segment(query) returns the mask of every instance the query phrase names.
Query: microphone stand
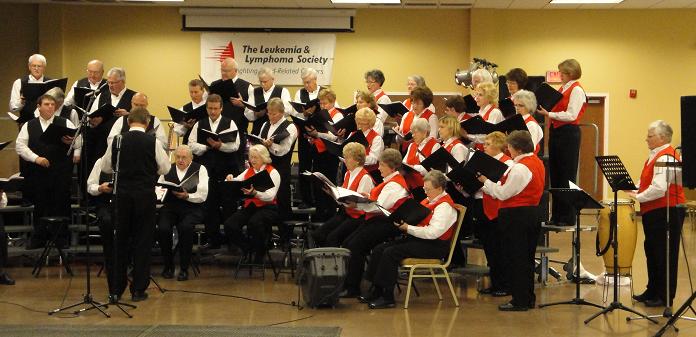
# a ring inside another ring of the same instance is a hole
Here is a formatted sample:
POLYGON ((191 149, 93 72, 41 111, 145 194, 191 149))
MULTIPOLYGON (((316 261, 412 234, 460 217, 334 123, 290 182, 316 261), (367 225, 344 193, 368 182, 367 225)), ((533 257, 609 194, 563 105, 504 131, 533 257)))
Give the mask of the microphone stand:
MULTIPOLYGON (((68 306, 50 311, 48 314, 51 315, 82 305, 88 306, 74 312, 77 315, 88 310, 97 309, 107 318, 112 317, 104 309, 108 308, 108 304, 97 302, 92 295, 92 287, 90 267, 92 260, 90 253, 90 244, 89 240, 90 234, 90 225, 92 222, 89 218, 89 206, 86 210, 87 217, 86 226, 87 238, 86 242, 87 246, 85 252, 87 256, 86 269, 87 267, 87 290, 83 296, 82 301, 68 306)), ((89 125, 87 114, 85 112, 80 120, 80 124, 76 132, 68 151, 68 156, 75 148, 77 139, 89 125)), ((78 190, 78 199, 82 205, 87 205, 87 195, 82 192, 82 185, 78 190)), ((83 178, 85 171, 84 160, 80 162, 81 168, 78 172, 80 185, 84 181, 83 178)), ((86 137, 82 137, 82 150, 84 151, 87 147, 86 137)), ((91 106, 94 101, 94 95, 91 96, 88 106, 91 106)), ((84 111, 79 107, 75 106, 75 108, 84 111)))

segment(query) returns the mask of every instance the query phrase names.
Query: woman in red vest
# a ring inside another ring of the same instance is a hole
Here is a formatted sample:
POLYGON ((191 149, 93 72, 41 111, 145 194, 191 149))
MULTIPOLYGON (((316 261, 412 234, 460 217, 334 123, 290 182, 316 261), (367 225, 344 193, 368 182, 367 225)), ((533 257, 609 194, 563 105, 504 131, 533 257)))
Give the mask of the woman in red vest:
POLYGON ((420 163, 441 147, 437 139, 430 136, 430 125, 424 118, 416 118, 411 126, 411 132, 413 135, 413 141, 409 146, 403 161, 411 170, 406 171, 404 175, 410 190, 416 200, 420 201, 425 198, 425 194, 422 190, 423 186, 423 176, 428 172, 420 163))
POLYGON ((452 198, 444 191, 448 181, 444 174, 436 169, 426 173, 424 187, 427 197, 420 203, 431 210, 431 214, 418 224, 401 223, 397 228, 402 232, 408 234, 406 237, 381 244, 374 249, 371 255, 366 277, 372 283, 373 287, 370 294, 359 298, 360 302, 367 303, 370 309, 394 308, 395 304, 393 291, 398 277, 398 270, 401 260, 407 258, 445 259, 449 253, 450 241, 454 233, 457 219, 457 214, 452 198))
MULTIPOLYGON (((586 95, 578 80, 582 74, 580 64, 574 59, 568 59, 557 65, 561 75, 562 86, 558 90, 563 94, 563 98, 552 108, 551 112, 546 111, 543 107, 539 107, 536 112, 549 117, 550 122, 549 133, 549 141, 548 145, 550 184, 551 188, 568 188, 568 180, 576 184, 580 146, 580 130, 578 125, 586 109, 586 95)), ((571 206, 561 202, 552 202, 551 223, 555 224, 573 226, 576 220, 575 212, 571 206)))
MULTIPOLYGON (((341 297, 356 297, 360 295, 360 285, 362 278, 365 258, 375 246, 399 234, 398 228, 393 225, 374 204, 370 204, 361 209, 366 212, 365 223, 359 226, 343 243, 343 247, 350 249, 351 255, 348 265, 346 278, 344 284, 345 290, 341 297)), ((398 170, 401 165, 401 154, 396 149, 386 149, 380 156, 379 169, 384 181, 372 189, 369 195, 369 199, 391 212, 395 211, 410 195, 405 180, 398 170)))
POLYGON ((250 167, 235 177, 228 175, 226 181, 243 181, 264 170, 268 172, 273 182, 274 187, 262 192, 256 191, 253 186, 249 189, 241 189, 244 196, 243 207, 227 219, 224 224, 225 232, 230 244, 239 247, 244 254, 254 253, 254 263, 262 263, 265 255, 272 225, 278 223, 280 218, 278 209, 276 196, 280 185, 281 179, 279 172, 271 165, 271 158, 268 150, 264 145, 256 145, 250 146, 248 156, 250 167), (243 226, 247 227, 245 235, 242 230, 243 226))
POLYGON ((531 113, 537 109, 537 102, 535 94, 533 92, 525 90, 520 90, 515 92, 512 97, 514 104, 517 113, 521 115, 524 120, 528 130, 530 133, 534 146, 534 153, 538 155, 540 148, 540 144, 543 138, 543 130, 531 113))
MULTIPOLYGON (((503 249, 501 237, 504 235, 499 228, 498 223, 498 213, 500 205, 500 200, 495 199, 491 195, 484 192, 482 195, 482 214, 477 215, 478 220, 475 229, 476 237, 481 240, 488 265, 490 270, 489 274, 490 276, 491 286, 479 292, 483 294, 490 294, 496 297, 509 296, 509 275, 506 273, 503 261, 504 257, 501 253, 503 249)), ((487 135, 485 139, 484 148, 484 152, 488 155, 510 166, 514 164, 513 160, 502 151, 506 148, 506 136, 501 132, 496 131, 487 135)))
MULTIPOLYGON (((483 119, 483 120, 493 124, 496 124, 504 120, 503 114, 497 107, 499 94, 497 86, 490 82, 484 82, 478 84, 473 94, 475 100, 480 109, 479 114, 483 119)), ((485 135, 472 135, 467 135, 468 139, 474 142, 479 150, 483 150, 483 146, 485 135)))
MULTIPOLYGON (((339 247, 345 238, 349 236, 360 224, 364 223, 365 215, 363 211, 356 209, 356 205, 343 205, 342 210, 325 222, 322 226, 311 233, 315 246, 339 247)), ((345 160, 346 172, 341 187, 345 188, 358 193, 368 195, 374 187, 374 181, 363 166, 366 159, 365 148, 361 143, 347 143, 343 149, 343 156, 345 160)))
POLYGON ((673 132, 669 124, 661 120, 650 123, 646 139, 650 154, 643 167, 637 192, 628 193, 639 201, 645 238, 644 245, 648 275, 647 289, 641 295, 635 295, 634 299, 650 307, 658 307, 665 306, 667 298, 666 269, 666 239, 667 211, 669 211, 669 228, 670 232, 669 253, 669 297, 671 304, 676 291, 680 237, 686 209, 675 207, 685 203, 685 197, 681 183, 681 168, 673 168, 661 167, 655 163, 681 162, 680 156, 670 144, 673 132))
MULTIPOLYGON (((426 119, 430 125, 430 136, 436 138, 437 136, 437 126, 438 118, 435 112, 426 107, 431 106, 433 99, 433 92, 427 87, 416 87, 410 94, 410 111, 403 115, 400 121, 400 125, 394 128, 399 134, 406 135, 411 131, 411 127, 414 120, 420 118, 426 119)), ((400 142, 405 141, 401 137, 400 142)))
POLYGON ((539 211, 539 204, 544 188, 545 171, 543 163, 533 152, 533 145, 529 131, 514 131, 507 138, 508 150, 514 159, 514 163, 497 183, 489 180, 483 175, 479 176, 479 180, 484 184, 482 191, 500 202, 498 217, 498 222, 501 235, 502 254, 504 261, 504 268, 508 272, 510 285, 511 301, 498 307, 500 311, 525 311, 535 306, 534 281, 534 256, 540 230, 539 211))
MULTIPOLYGON (((469 155, 469 150, 459 138, 460 125, 455 117, 447 116, 440 119, 438 123, 438 133, 443 147, 460 163, 465 162, 469 155)), ((448 166, 447 173, 453 168, 449 167, 448 166)))

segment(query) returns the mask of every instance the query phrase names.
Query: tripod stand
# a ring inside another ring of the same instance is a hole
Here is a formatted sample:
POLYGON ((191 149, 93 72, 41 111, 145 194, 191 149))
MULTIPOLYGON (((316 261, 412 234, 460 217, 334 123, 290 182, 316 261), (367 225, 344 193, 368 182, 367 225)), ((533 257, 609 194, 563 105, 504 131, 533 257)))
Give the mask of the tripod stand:
MULTIPOLYGON (((90 268, 91 264, 90 243, 90 224, 93 222, 89 220, 89 215, 87 215, 86 228, 86 292, 83 296, 83 301, 65 307, 52 310, 47 314, 51 315, 83 305, 88 306, 73 313, 78 314, 85 311, 95 309, 102 313, 105 317, 110 318, 110 315, 105 310, 109 305, 103 304, 94 300, 91 291, 91 275, 90 268)), ((83 113, 78 130, 76 131, 73 143, 70 148, 69 153, 74 149, 75 141, 89 126, 88 113, 83 113)), ((84 160, 81 161, 82 168, 79 172, 79 180, 81 183, 84 181, 83 177, 85 173, 85 167, 84 160)), ((88 104, 88 110, 95 100, 97 89, 93 93, 88 104)), ((86 204, 86 195, 80 192, 79 197, 81 203, 86 204)), ((85 151, 88 144, 84 136, 83 138, 82 151, 85 151)), ((88 207, 86 214, 90 211, 88 207)), ((84 190, 80 187, 79 191, 84 190)))
POLYGON ((564 201, 575 208, 576 212, 576 229, 574 236, 573 246, 574 250, 575 270, 574 277, 576 292, 575 298, 567 301, 557 302, 539 305, 539 308, 550 306, 565 304, 594 306, 598 308, 605 309, 601 306, 587 301, 580 297, 580 235, 581 231, 580 220, 580 213, 582 209, 600 209, 604 207, 581 189, 567 188, 553 188, 549 190, 552 193, 554 200, 560 200, 564 201))
POLYGON ((658 325, 656 320, 623 305, 619 300, 619 286, 618 239, 617 209, 618 191, 623 190, 635 190, 636 188, 630 176, 618 156, 596 156, 596 160, 614 194, 614 206, 610 214, 610 235, 611 245, 613 249, 613 288, 614 286, 613 300, 607 307, 588 318, 583 322, 586 324, 600 315, 613 311, 617 309, 629 312, 646 319, 658 325))
MULTIPOLYGON (((672 299, 671 270, 670 249, 672 248, 671 237, 671 230, 672 224, 670 220, 672 211, 670 208, 670 196, 672 193, 670 190, 670 175, 666 173, 665 177, 667 188, 665 195, 666 203, 665 247, 665 279, 665 307, 663 313, 660 315, 652 315, 648 317, 655 318, 661 317, 672 318, 672 299)), ((654 167, 663 167, 667 169, 672 168, 676 171, 676 169, 682 166, 680 162, 676 161, 676 155, 670 158, 675 159, 675 160, 664 162, 656 162, 654 167)), ((681 222, 682 220, 678 214, 672 214, 676 216, 676 222, 681 231, 681 222)), ((692 321, 696 321, 696 319, 691 317, 677 317, 679 318, 692 321)), ((678 331, 677 327, 673 323, 665 325, 665 327, 670 326, 678 331)), ((627 321, 641 319, 640 317, 637 318, 627 317, 627 321)), ((673 175, 674 179, 673 184, 677 184, 676 174, 673 175)), ((676 246, 678 252, 679 243, 676 246)), ((676 199, 675 204, 678 202, 676 199)))

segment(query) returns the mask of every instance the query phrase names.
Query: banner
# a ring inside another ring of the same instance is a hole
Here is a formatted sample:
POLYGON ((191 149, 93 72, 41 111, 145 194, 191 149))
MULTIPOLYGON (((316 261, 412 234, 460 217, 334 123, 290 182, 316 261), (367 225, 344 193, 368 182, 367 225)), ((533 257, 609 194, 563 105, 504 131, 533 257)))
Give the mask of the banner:
POLYGON ((232 57, 238 62, 238 73, 239 77, 253 84, 258 85, 257 73, 259 68, 266 66, 273 70, 276 84, 283 85, 303 85, 300 75, 302 69, 310 67, 316 69, 318 73, 318 85, 330 85, 335 50, 336 38, 334 34, 258 33, 201 33, 201 76, 209 83, 220 78, 220 62, 227 57, 232 57))

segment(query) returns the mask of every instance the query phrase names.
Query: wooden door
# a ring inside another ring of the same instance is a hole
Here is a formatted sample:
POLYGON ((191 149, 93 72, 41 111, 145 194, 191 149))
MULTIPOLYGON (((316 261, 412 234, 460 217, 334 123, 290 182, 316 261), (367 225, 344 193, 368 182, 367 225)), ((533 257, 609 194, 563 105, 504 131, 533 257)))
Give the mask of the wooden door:
POLYGON ((604 155, 604 143, 605 97, 596 97, 588 96, 588 103, 586 111, 581 120, 581 142, 578 177, 578 185, 597 200, 601 200, 603 196, 604 177, 596 163, 595 155, 604 155))

